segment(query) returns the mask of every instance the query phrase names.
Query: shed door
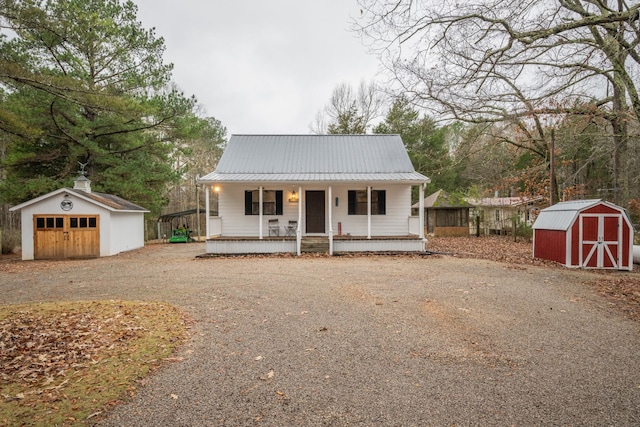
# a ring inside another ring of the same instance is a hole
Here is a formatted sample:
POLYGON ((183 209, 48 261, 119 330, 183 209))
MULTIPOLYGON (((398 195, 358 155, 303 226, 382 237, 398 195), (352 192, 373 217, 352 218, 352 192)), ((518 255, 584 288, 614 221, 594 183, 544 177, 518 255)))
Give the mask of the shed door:
POLYGON ((581 267, 594 268, 617 268, 621 267, 622 231, 621 216, 616 214, 584 214, 580 216, 580 230, 581 238, 580 253, 581 267))
POLYGON ((68 258, 79 257, 96 257, 100 256, 99 215, 43 215, 34 217, 34 259, 68 258))

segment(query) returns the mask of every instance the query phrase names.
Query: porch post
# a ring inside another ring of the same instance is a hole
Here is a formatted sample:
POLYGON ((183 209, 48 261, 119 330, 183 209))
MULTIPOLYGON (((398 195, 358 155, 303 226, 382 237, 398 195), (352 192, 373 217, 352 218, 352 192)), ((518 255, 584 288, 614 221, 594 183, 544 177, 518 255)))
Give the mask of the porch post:
POLYGON ((424 234, 424 196, 425 184, 420 184, 419 187, 419 238, 423 239, 425 235, 424 234))
POLYGON ((259 239, 263 239, 263 188, 261 185, 259 188, 259 239))
POLYGON ((329 255, 333 255, 333 240, 332 217, 332 209, 333 205, 332 200, 333 200, 332 193, 332 187, 330 184, 328 187, 328 198, 329 204, 328 202, 329 207, 328 211, 329 227, 329 255))
POLYGON ((205 197, 206 213, 205 218, 206 216, 206 221, 205 228, 206 238, 205 240, 209 238, 210 234, 210 196, 211 186, 206 184, 205 185, 205 197))
POLYGON ((372 186, 367 186, 367 239, 371 239, 371 190, 372 186))
POLYGON ((298 219, 296 233, 296 243, 297 255, 300 256, 301 254, 301 234, 302 212, 302 188, 300 185, 298 188, 298 219))

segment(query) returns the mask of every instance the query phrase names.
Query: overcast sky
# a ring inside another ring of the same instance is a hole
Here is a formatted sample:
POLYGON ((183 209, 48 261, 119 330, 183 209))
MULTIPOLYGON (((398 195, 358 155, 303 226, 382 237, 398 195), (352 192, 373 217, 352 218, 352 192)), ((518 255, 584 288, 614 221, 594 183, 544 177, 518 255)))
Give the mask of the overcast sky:
POLYGON ((174 63, 173 81, 189 96, 195 95, 200 105, 206 109, 206 115, 216 117, 227 129, 228 135, 245 133, 290 134, 295 133, 308 134, 318 111, 326 105, 334 88, 341 82, 351 84, 355 89, 361 80, 372 81, 375 77, 379 61, 369 55, 355 33, 349 31, 350 18, 360 13, 355 0, 133 0, 139 7, 138 18, 145 28, 155 27, 157 36, 165 37, 165 62, 174 63))

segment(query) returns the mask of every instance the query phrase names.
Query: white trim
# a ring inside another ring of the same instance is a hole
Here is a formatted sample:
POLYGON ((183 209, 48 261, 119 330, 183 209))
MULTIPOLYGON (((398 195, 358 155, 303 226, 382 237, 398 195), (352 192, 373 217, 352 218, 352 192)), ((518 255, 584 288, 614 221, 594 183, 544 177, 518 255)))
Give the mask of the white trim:
POLYGON ((206 217, 206 229, 205 231, 207 240, 210 236, 210 220, 211 216, 210 215, 210 193, 212 186, 210 186, 204 183, 205 193, 206 217))
POLYGON ((298 186, 298 220, 296 234, 296 251, 298 256, 302 255, 301 254, 301 239, 302 231, 301 233, 302 227, 302 201, 303 199, 302 186, 298 186))
MULTIPOLYGON (((39 202, 55 196, 62 193, 66 193, 71 196, 75 196, 85 201, 105 209, 111 212, 132 213, 149 213, 150 211, 146 209, 139 210, 125 209, 117 209, 102 203, 92 198, 84 196, 82 190, 76 190, 68 188, 62 188, 40 196, 10 208, 9 211, 17 211, 39 202)), ((99 198, 100 193, 97 193, 99 198)))
POLYGON ((419 236, 421 239, 424 238, 424 211, 425 209, 424 192, 426 184, 420 184, 419 187, 419 236))
POLYGON ((622 247, 623 243, 622 224, 622 215, 619 213, 614 214, 608 213, 599 213, 595 214, 581 213, 579 224, 580 234, 579 245, 580 243, 579 252, 580 256, 578 262, 579 267, 586 268, 603 268, 620 269, 622 266, 622 247), (611 240, 607 241, 604 240, 605 222, 605 218, 613 218, 617 219, 617 223, 618 233, 616 242, 611 240), (584 240, 584 218, 595 218, 597 222, 596 240, 584 240), (592 245, 585 257, 582 249, 584 245, 592 245), (595 267, 589 267, 588 265, 594 255, 596 256, 596 263, 595 267), (610 245, 617 245, 616 257, 611 251, 610 245), (611 262, 612 267, 605 267, 605 259, 611 262))
MULTIPOLYGON (((569 227, 565 235, 565 266, 570 267, 572 267, 572 227, 569 227)), ((535 235, 535 229, 534 231, 534 237, 535 235)))
POLYGON ((371 239, 371 191, 372 187, 371 186, 367 186, 367 239, 371 239))
POLYGON ((259 186, 259 239, 262 240, 263 238, 263 186, 259 186))
POLYGON ((332 191, 332 187, 333 186, 329 185, 327 190, 328 212, 329 227, 328 231, 329 237, 328 235, 329 241, 329 255, 333 255, 333 237, 332 218, 333 206, 332 199, 333 201, 332 191))

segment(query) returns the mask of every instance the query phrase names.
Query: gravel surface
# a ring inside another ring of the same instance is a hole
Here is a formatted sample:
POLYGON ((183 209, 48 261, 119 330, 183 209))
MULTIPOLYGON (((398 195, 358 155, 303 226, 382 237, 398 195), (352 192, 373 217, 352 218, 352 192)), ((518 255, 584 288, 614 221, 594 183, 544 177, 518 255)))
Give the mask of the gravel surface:
POLYGON ((194 319, 193 336, 177 355, 178 359, 144 381, 137 395, 96 422, 102 426, 318 426, 322 425, 395 426, 531 426, 640 426, 640 330, 638 322, 629 319, 583 282, 597 279, 597 273, 539 266, 520 266, 483 260, 440 256, 247 257, 195 258, 205 250, 202 244, 152 245, 136 251, 102 259, 49 262, 40 261, 0 263, 0 294, 5 304, 35 301, 113 299, 165 301, 178 306, 194 319))

